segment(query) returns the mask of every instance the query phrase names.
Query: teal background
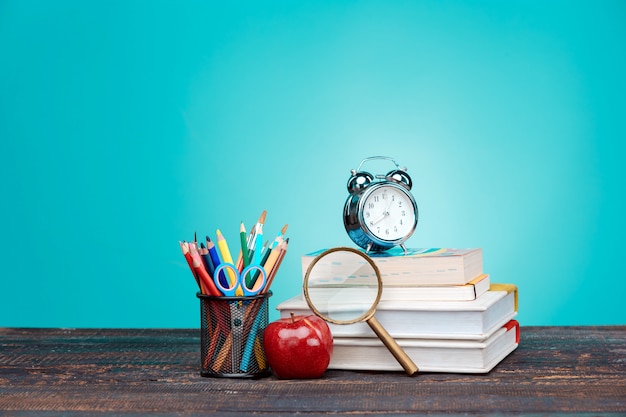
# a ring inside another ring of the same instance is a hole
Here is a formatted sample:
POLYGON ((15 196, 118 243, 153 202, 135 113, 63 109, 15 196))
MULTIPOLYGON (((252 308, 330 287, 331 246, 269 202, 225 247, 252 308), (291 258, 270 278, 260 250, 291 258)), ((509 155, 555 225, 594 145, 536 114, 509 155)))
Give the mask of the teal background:
POLYGON ((273 237, 286 222, 291 247, 272 287, 271 309, 301 290, 300 255, 320 248, 351 244, 343 228, 341 214, 350 170, 371 155, 389 155, 408 167, 421 215, 417 231, 407 244, 412 247, 482 247, 485 269, 494 281, 518 284, 521 325, 626 324, 623 300, 626 286, 623 266, 626 114, 626 3, 622 1, 234 1, 68 1, 0 0, 0 173, 1 179, 0 326, 111 327, 199 327, 196 287, 177 242, 214 233, 218 227, 235 246, 240 220, 250 228, 264 209, 268 211, 265 233, 273 237))

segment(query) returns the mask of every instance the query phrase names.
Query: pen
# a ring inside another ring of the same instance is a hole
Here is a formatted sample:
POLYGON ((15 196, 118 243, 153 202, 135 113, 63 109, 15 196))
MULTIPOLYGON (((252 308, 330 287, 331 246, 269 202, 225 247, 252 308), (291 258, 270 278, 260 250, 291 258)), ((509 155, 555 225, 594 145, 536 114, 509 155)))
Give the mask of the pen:
POLYGON ((259 226, 261 226, 261 230, 265 221, 267 213, 266 210, 263 210, 256 224, 253 228, 249 237, 248 243, 249 255, 249 259, 253 259, 253 254, 256 249, 256 235, 259 231, 259 226))
POLYGON ((257 232, 255 236, 254 255, 254 259, 253 263, 258 264, 260 264, 261 259, 262 255, 263 240, 262 235, 263 237, 263 225, 262 223, 258 223, 256 227, 257 227, 257 232))

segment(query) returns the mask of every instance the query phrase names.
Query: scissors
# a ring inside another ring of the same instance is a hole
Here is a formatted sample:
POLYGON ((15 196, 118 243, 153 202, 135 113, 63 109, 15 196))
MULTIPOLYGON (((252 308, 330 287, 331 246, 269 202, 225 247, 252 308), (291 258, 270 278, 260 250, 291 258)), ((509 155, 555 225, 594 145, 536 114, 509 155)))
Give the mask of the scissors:
POLYGON ((258 264, 252 264, 245 268, 240 273, 236 266, 230 263, 222 263, 214 270, 214 281, 218 289, 226 296, 232 297, 233 296, 253 296, 258 294, 264 288, 267 277, 264 268, 258 264), (219 278, 221 272, 226 278, 227 286, 225 286, 219 278), (250 286, 248 286, 245 277, 250 274, 250 286), (255 274, 255 270, 260 272, 255 274), (227 271, 222 272, 225 268, 227 271), (234 280, 230 280, 234 277, 234 280))

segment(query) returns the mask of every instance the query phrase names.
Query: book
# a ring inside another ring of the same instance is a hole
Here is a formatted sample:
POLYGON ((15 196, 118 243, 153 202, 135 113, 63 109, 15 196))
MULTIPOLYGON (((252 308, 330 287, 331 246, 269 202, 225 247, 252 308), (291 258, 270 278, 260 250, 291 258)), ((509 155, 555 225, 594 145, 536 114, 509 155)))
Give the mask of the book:
MULTIPOLYGON (((490 276, 486 274, 482 274, 475 279, 464 285, 440 286, 419 286, 405 287, 383 286, 380 301, 386 301, 471 301, 488 291, 491 285, 490 276)), ((315 287, 315 291, 318 296, 325 294, 329 297, 337 293, 338 287, 330 286, 327 288, 319 287, 315 287)), ((351 296, 344 301, 348 302, 351 296)))
MULTIPOLYGON (((449 338, 482 340, 495 329, 501 327, 516 316, 517 287, 513 284, 508 284, 508 289, 497 291, 489 290, 473 301, 408 301, 396 300, 379 301, 374 316, 393 338, 406 338, 435 339, 443 337, 449 338)), ((375 337, 374 333, 366 322, 361 322, 347 325, 328 323, 334 337, 375 337)), ((313 314, 301 293, 280 303, 276 307, 281 317, 289 317, 291 312, 297 315, 306 315, 313 314)))
MULTIPOLYGON (((405 253, 402 248, 397 247, 381 253, 367 253, 379 269, 384 286, 388 287, 395 286, 403 287, 422 286, 463 285, 468 283, 483 273, 482 248, 460 249, 439 248, 409 249, 405 253)), ((304 277, 309 266, 317 255, 321 254, 325 250, 320 250, 302 255, 302 276, 304 277)))
MULTIPOLYGON (((415 362, 421 372, 487 373, 518 347, 520 335, 519 330, 519 323, 515 320, 510 320, 491 334, 486 339, 476 341, 441 339, 426 340, 422 339, 397 339, 398 343, 409 357, 415 362)), ((328 369, 354 370, 391 371, 403 371, 402 367, 378 338, 362 338, 336 337, 334 341, 333 352, 328 369)))
POLYGON ((407 287, 387 286, 383 286, 381 301, 405 300, 422 301, 432 300, 445 301, 469 301, 474 300, 489 290, 491 284, 489 274, 482 274, 468 283, 463 285, 431 286, 413 286, 407 287))

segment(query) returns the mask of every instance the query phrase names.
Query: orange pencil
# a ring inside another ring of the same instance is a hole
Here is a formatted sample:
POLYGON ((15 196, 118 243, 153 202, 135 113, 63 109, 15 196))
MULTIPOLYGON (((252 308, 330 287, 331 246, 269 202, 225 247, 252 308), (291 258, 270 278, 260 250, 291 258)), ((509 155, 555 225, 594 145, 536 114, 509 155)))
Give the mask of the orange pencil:
POLYGON ((282 238, 277 238, 274 242, 279 241, 275 247, 270 251, 269 256, 266 261, 262 265, 265 270, 268 278, 279 256, 283 243, 282 238))
POLYGON ((222 369, 227 358, 229 357, 232 350, 233 336, 231 331, 228 335, 224 343, 215 358, 212 368, 214 372, 219 373, 222 369))
POLYGON ((267 280, 263 289, 260 293, 267 293, 278 270, 282 262, 287 251, 289 242, 289 237, 285 241, 281 242, 277 248, 279 248, 279 254, 271 271, 267 271, 268 277, 267 275, 267 280))

